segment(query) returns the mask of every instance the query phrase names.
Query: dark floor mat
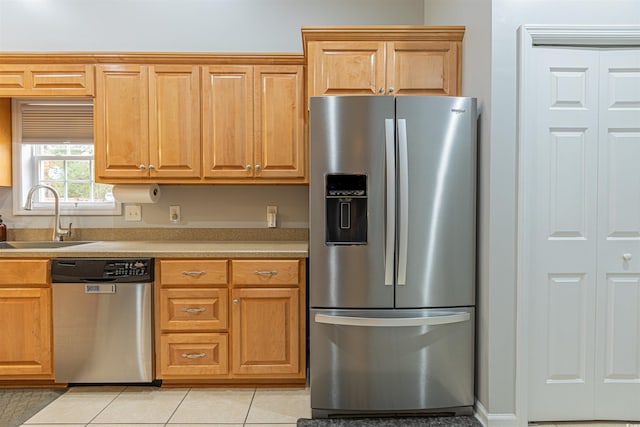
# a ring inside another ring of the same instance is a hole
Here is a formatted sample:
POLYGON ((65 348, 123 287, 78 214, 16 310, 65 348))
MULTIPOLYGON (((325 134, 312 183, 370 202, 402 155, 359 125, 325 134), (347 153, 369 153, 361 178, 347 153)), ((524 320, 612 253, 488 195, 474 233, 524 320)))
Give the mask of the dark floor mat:
POLYGON ((57 389, 0 389, 0 427, 16 427, 21 425, 30 418, 50 403, 63 394, 66 390, 64 387, 57 389))
POLYGON ((482 427, 482 425, 476 418, 469 416, 457 416, 455 417, 412 417, 394 418, 390 417, 384 418, 341 418, 319 419, 299 419, 297 422, 297 427, 401 427, 482 427))

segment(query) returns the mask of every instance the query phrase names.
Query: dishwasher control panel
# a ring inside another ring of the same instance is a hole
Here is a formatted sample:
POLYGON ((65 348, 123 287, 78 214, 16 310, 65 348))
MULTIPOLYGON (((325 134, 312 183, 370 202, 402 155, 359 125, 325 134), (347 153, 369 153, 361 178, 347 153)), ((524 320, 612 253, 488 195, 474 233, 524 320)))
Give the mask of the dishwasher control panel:
POLYGON ((154 278, 154 258, 56 258, 52 260, 51 271, 53 283, 80 283, 95 282, 142 283, 153 282, 154 278))

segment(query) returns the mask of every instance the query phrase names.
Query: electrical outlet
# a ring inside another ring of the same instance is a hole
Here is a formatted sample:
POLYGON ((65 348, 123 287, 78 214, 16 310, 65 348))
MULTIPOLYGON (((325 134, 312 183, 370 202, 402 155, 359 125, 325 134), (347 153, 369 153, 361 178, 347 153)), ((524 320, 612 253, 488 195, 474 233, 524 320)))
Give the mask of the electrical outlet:
POLYGON ((277 226, 277 213, 278 209, 277 206, 267 206, 267 227, 270 228, 276 228, 277 226))
POLYGON ((139 205, 125 205, 125 221, 141 221, 141 206, 139 205))
POLYGON ((181 213, 180 206, 170 206, 169 209, 169 220, 173 223, 179 223, 181 220, 181 213))

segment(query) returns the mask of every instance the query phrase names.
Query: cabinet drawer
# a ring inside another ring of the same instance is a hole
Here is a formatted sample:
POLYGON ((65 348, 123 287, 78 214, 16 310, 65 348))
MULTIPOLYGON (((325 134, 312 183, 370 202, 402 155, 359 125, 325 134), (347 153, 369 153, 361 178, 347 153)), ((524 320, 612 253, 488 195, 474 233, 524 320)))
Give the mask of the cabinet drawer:
POLYGON ((204 377, 214 375, 223 375, 228 373, 228 334, 213 334, 166 334, 160 336, 160 353, 158 378, 175 376, 181 377, 190 376, 204 377))
POLYGON ((232 281, 234 285, 266 285, 270 286, 277 285, 298 285, 299 281, 299 260, 232 260, 232 281))
POLYGON ((227 271, 227 260, 160 260, 160 282, 162 286, 181 285, 226 285, 228 280, 227 271))
POLYGON ((161 289, 160 294, 160 327, 164 330, 205 330, 226 329, 228 324, 228 289, 161 289))
POLYGON ((25 65, 1 64, 0 69, 0 93, 5 96, 13 95, 18 96, 33 96, 37 95, 48 96, 52 95, 69 96, 94 96, 94 72, 93 65, 85 64, 51 64, 43 65, 35 64, 25 65))
POLYGON ((22 260, 0 260, 0 286, 13 286, 22 285, 47 286, 49 282, 49 260, 44 260, 24 259, 22 260))

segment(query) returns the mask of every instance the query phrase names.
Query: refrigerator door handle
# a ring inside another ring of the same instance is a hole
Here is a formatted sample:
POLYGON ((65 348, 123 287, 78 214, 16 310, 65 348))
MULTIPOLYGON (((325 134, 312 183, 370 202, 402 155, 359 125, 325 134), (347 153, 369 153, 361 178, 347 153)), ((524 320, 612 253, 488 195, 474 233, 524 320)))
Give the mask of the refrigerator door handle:
POLYGON ((404 327, 427 326, 433 326, 451 324, 464 322, 470 320, 470 313, 466 312, 462 313, 444 313, 440 315, 423 317, 391 318, 374 318, 364 317, 336 316, 321 314, 315 314, 315 322, 326 324, 348 326, 381 327, 404 327))
POLYGON ((385 286, 392 286, 394 283, 394 256, 395 234, 395 206, 396 192, 395 188, 396 184, 395 179, 395 128, 393 119, 385 119, 385 151, 386 173, 386 232, 385 255, 385 278, 384 282, 385 286))
POLYGON ((409 204, 408 196, 409 192, 408 185, 409 181, 408 160, 408 144, 406 119, 398 119, 398 142, 399 164, 398 168, 399 172, 399 216, 398 260, 397 285, 406 285, 408 231, 408 222, 409 204))

